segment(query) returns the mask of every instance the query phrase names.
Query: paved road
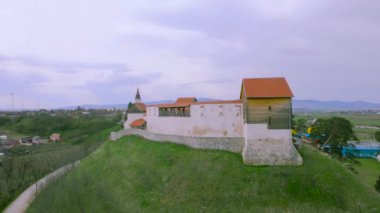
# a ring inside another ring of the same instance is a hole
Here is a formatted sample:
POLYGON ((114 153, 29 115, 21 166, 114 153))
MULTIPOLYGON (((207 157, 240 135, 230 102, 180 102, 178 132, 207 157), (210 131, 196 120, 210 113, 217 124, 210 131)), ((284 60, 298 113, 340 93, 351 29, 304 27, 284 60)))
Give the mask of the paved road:
POLYGON ((67 165, 49 174, 31 186, 27 189, 13 202, 5 209, 4 213, 21 213, 25 212, 36 196, 40 191, 52 181, 57 178, 61 176, 72 169, 78 165, 79 165, 80 161, 76 161, 75 163, 67 165))

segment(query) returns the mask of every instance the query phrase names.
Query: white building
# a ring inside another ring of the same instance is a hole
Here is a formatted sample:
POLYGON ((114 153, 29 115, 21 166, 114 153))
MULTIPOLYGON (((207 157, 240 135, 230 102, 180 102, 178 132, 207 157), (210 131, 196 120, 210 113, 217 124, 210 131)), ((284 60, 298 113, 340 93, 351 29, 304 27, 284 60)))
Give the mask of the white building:
POLYGON ((164 136, 177 137, 179 141, 186 141, 193 140, 198 142, 197 147, 226 149, 225 144, 217 146, 213 146, 212 141, 220 142, 220 140, 227 141, 231 138, 231 143, 238 143, 236 139, 242 139, 243 143, 240 150, 242 154, 245 164, 252 165, 298 165, 302 164, 302 159, 292 144, 291 127, 291 100, 293 94, 284 78, 264 78, 262 79, 244 79, 242 85, 240 93, 240 99, 236 100, 231 100, 199 102, 194 97, 186 98, 178 98, 175 103, 162 104, 146 106, 142 104, 139 92, 137 90, 136 103, 128 111, 128 118, 124 125, 127 130, 133 128, 143 129, 142 135, 148 133, 163 141, 168 139, 164 136), (204 147, 198 140, 206 141, 204 147))

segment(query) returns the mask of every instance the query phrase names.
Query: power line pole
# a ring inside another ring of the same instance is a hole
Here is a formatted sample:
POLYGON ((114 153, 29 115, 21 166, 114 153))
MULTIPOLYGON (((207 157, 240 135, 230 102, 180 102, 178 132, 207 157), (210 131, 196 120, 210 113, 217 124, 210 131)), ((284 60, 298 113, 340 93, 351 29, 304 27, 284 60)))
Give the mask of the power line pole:
POLYGON ((12 113, 14 110, 14 92, 12 92, 11 95, 11 103, 12 113))

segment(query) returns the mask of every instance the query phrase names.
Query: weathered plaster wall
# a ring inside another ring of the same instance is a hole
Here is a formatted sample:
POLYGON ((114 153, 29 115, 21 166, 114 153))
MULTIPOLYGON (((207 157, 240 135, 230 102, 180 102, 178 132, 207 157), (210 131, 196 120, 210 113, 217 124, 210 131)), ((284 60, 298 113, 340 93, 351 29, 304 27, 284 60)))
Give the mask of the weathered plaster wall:
POLYGON ((139 135, 147 139, 160 142, 172 142, 189 146, 193 148, 221 150, 225 150, 237 153, 241 153, 244 143, 244 138, 240 137, 231 138, 227 137, 223 138, 198 137, 190 137, 174 135, 160 134, 150 132, 146 130, 134 129, 126 129, 121 131, 111 133, 110 140, 114 141, 124 136, 129 135, 139 135))
POLYGON ((147 130, 154 133, 172 135, 206 137, 244 137, 244 122, 242 112, 242 104, 206 104, 204 105, 192 105, 190 108, 190 117, 158 117, 158 107, 148 107, 146 119, 147 123, 147 130))
POLYGON ((129 129, 131 128, 130 125, 132 122, 138 119, 146 117, 145 116, 145 114, 143 113, 128 113, 128 115, 126 116, 128 116, 126 121, 124 123, 124 129, 129 129))
POLYGON ((248 165, 302 165, 303 160, 294 146, 292 142, 291 134, 291 130, 277 130, 267 129, 267 124, 245 124, 245 142, 242 154, 244 163, 248 165))

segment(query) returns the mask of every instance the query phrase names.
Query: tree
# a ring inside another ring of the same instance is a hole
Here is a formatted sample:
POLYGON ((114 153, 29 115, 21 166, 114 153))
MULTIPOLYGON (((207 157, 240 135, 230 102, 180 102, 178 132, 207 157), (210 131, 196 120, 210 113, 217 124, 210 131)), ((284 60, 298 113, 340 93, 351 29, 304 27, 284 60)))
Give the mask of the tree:
POLYGON ((295 128, 297 131, 297 132, 301 133, 305 133, 307 129, 306 123, 306 119, 301 119, 303 118, 296 120, 295 124, 295 128))
POLYGON ((380 142, 380 131, 376 131, 375 133, 375 137, 376 141, 380 142))
POLYGON ((376 191, 380 193, 380 175, 376 183, 375 187, 376 191))
POLYGON ((347 142, 351 139, 358 140, 354 133, 352 123, 348 120, 344 118, 338 117, 333 117, 328 119, 320 119, 312 126, 311 135, 312 138, 317 139, 320 144, 324 147, 327 145, 331 145, 331 151, 336 154, 341 155, 341 148, 347 145, 347 142))

